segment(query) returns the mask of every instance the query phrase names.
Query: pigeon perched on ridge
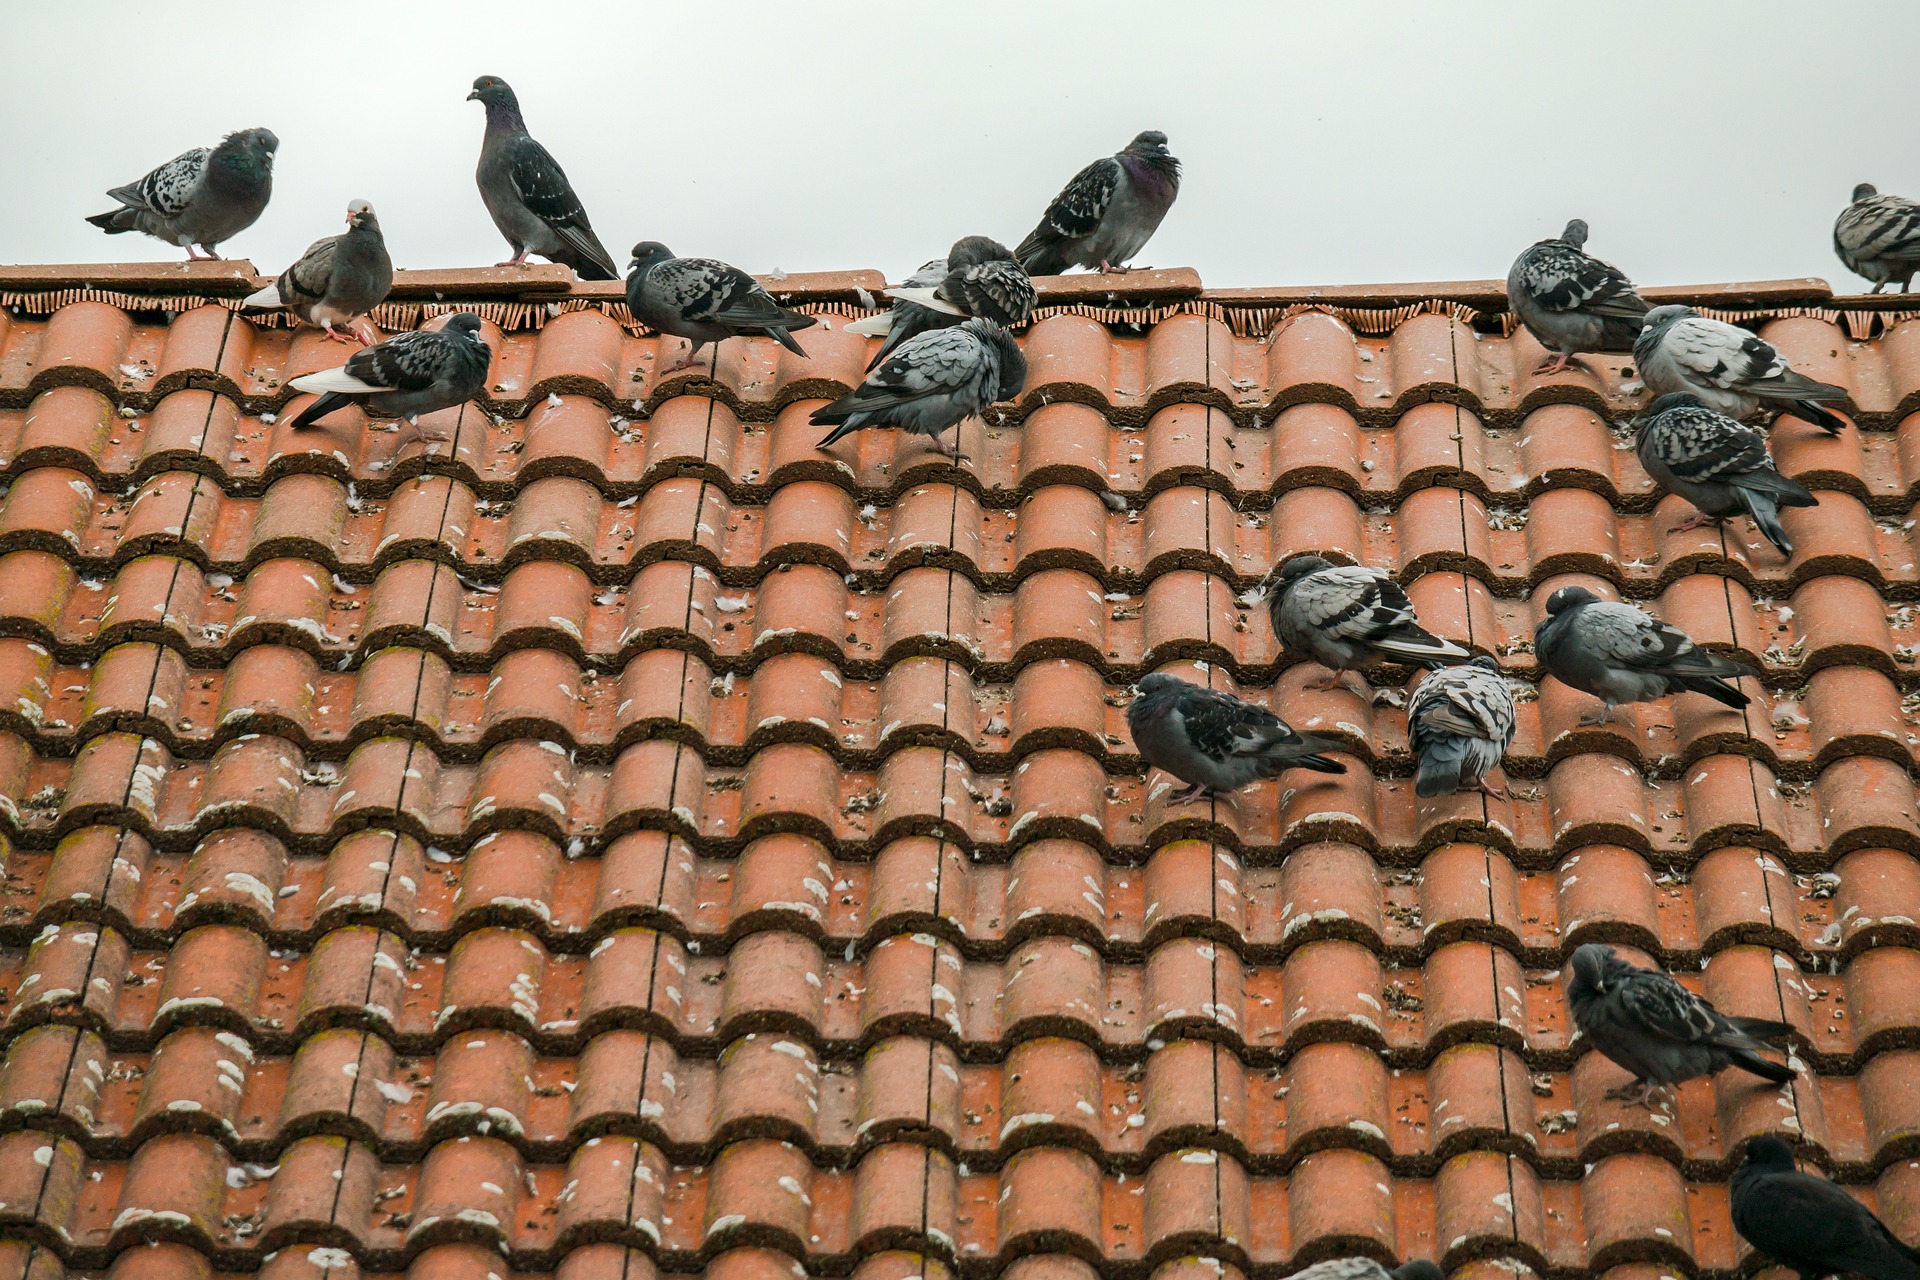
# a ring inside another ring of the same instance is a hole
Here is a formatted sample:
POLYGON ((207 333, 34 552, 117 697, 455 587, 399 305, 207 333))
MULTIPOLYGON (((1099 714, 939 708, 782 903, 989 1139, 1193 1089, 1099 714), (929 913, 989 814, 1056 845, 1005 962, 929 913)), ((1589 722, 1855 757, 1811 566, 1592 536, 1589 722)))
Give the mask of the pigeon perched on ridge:
POLYGON ((930 261, 901 285, 886 291, 894 301, 890 311, 846 325, 844 331, 865 336, 885 335, 885 340, 866 367, 871 371, 904 340, 935 328, 951 327, 975 315, 1009 328, 1026 322, 1038 298, 1029 276, 1003 245, 984 236, 968 236, 955 243, 945 259, 930 261))
POLYGON ((255 223, 271 198, 273 161, 280 141, 270 129, 252 128, 229 134, 213 148, 194 148, 156 168, 139 180, 108 192, 121 206, 86 220, 110 234, 138 231, 188 251, 188 259, 217 258, 217 246, 255 223), (203 255, 195 252, 195 245, 207 252, 203 255))
POLYGON ((1557 373, 1569 367, 1579 353, 1630 353, 1650 306, 1638 295, 1630 279, 1613 266, 1584 252, 1589 225, 1577 217, 1569 222, 1560 237, 1540 240, 1521 253, 1512 265, 1506 282, 1509 302, 1523 324, 1554 356, 1533 371, 1535 375, 1557 373))
POLYGON ((1899 281, 1901 293, 1909 293, 1912 277, 1920 268, 1920 202, 1894 195, 1880 195, 1872 183, 1861 183, 1854 189, 1850 205, 1840 213, 1834 228, 1834 247, 1839 258, 1850 270, 1875 283, 1870 292, 1878 295, 1890 282, 1899 281))
POLYGON ((1632 351, 1645 385, 1656 397, 1671 392, 1692 392, 1705 405, 1736 418, 1746 418, 1766 402, 1837 435, 1846 423, 1820 405, 1847 399, 1846 390, 1796 373, 1772 345, 1742 328, 1701 316, 1685 305, 1671 304, 1650 311, 1632 351))
POLYGON ((812 423, 836 426, 816 447, 824 450, 855 430, 871 426, 893 426, 932 437, 937 450, 959 460, 958 439, 950 452, 941 439, 944 431, 982 413, 991 404, 1016 397, 1026 382, 1027 362, 1009 331, 987 320, 975 317, 953 328, 934 329, 905 341, 852 392, 812 412, 812 423))
POLYGON ((1392 1270, 1371 1259, 1360 1257, 1347 1257, 1326 1260, 1293 1273, 1287 1280, 1445 1280, 1445 1273, 1434 1263, 1424 1260, 1411 1260, 1392 1270))
POLYGON ((1642 466, 1659 485, 1693 503, 1701 512, 1669 530, 1675 532, 1717 525, 1728 516, 1742 511, 1752 517, 1768 540, 1784 555, 1791 556, 1793 547, 1780 522, 1778 507, 1814 507, 1819 500, 1803 485, 1778 473, 1771 458, 1765 433, 1708 408, 1690 393, 1680 392, 1659 396, 1640 419, 1636 447, 1642 466))
POLYGON ((1434 796, 1451 792, 1476 791, 1497 799, 1506 799, 1505 793, 1485 782, 1485 774, 1498 765, 1515 737, 1516 719, 1512 695, 1493 658, 1484 654, 1473 657, 1466 665, 1441 668, 1424 675, 1407 702, 1410 744, 1418 761, 1415 789, 1418 796, 1434 796))
POLYGON ((1756 673, 1741 664, 1697 647, 1685 633, 1654 618, 1633 605, 1602 601, 1584 587, 1566 586, 1554 591, 1546 603, 1547 616, 1535 629, 1535 652, 1548 673, 1570 687, 1601 699, 1605 706, 1599 716, 1583 715, 1580 724, 1603 724, 1617 705, 1651 700, 1682 691, 1694 691, 1735 709, 1747 706, 1751 699, 1729 681, 1756 673))
POLYGON ((426 438, 418 423, 418 416, 462 404, 476 397, 484 387, 492 352, 481 333, 481 320, 470 312, 455 313, 440 329, 404 332, 350 356, 343 367, 294 378, 289 385, 294 389, 321 395, 288 424, 295 430, 306 428, 348 403, 358 403, 374 413, 406 419, 414 437, 426 438))
POLYGON ((1308 683, 1307 688, 1326 690, 1337 686, 1341 672, 1357 669, 1375 658, 1432 666, 1470 659, 1470 652, 1421 628, 1407 593, 1381 568, 1366 566, 1337 566, 1317 554, 1301 553, 1278 565, 1262 585, 1276 637, 1288 650, 1305 655, 1331 669, 1327 676, 1308 683))
POLYGON ((246 298, 247 305, 264 308, 285 307, 300 320, 324 329, 329 338, 345 342, 357 336, 364 346, 378 337, 363 317, 385 299, 393 284, 393 268, 378 221, 370 202, 358 198, 347 205, 347 232, 318 240, 271 285, 246 298), (351 332, 336 332, 337 325, 351 332))
POLYGON ((1572 958, 1568 991, 1569 1006, 1578 1029, 1605 1057, 1634 1074, 1634 1082, 1609 1091, 1608 1096, 1651 1107, 1653 1089, 1670 1086, 1736 1066, 1778 1084, 1793 1080, 1794 1070, 1761 1057, 1757 1053, 1792 1030, 1785 1022, 1726 1016, 1664 972, 1640 969, 1619 958, 1610 946, 1590 942, 1577 948, 1572 958))
POLYGON ((583 280, 618 280, 619 274, 610 255, 596 235, 580 200, 557 160, 529 134, 515 93, 505 81, 492 75, 477 78, 467 99, 482 101, 487 116, 475 180, 494 224, 515 251, 514 256, 499 266, 520 265, 533 253, 569 267, 583 280))
POLYGON ((1799 1272, 1800 1280, 1821 1280, 1844 1273, 1880 1280, 1920 1280, 1920 1251, 1903 1243, 1868 1208, 1834 1182, 1796 1170, 1791 1146, 1777 1136, 1763 1135, 1752 1140, 1730 1182, 1732 1223, 1746 1242, 1781 1265, 1799 1272))
POLYGON ((1135 686, 1136 697, 1127 710, 1129 727, 1139 752, 1148 763, 1190 785, 1167 798, 1174 805, 1215 793, 1231 792, 1294 767, 1325 773, 1346 773, 1346 766, 1323 753, 1350 750, 1338 737, 1295 731, 1272 712, 1223 692, 1206 689, 1161 672, 1143 676, 1135 686))
POLYGON ((1055 275, 1072 266, 1095 268, 1103 273, 1127 270, 1127 262, 1145 246, 1175 201, 1180 183, 1180 163, 1168 152, 1166 134, 1147 130, 1137 135, 1121 152, 1094 162, 1075 175, 1050 204, 1041 220, 1014 251, 1021 264, 1031 275, 1055 275))
POLYGON ((650 241, 634 245, 626 285, 627 304, 634 317, 655 331, 684 338, 693 345, 676 364, 657 370, 662 375, 690 367, 704 345, 737 336, 766 335, 797 356, 807 355, 790 331, 816 325, 817 318, 782 307, 750 275, 727 263, 707 258, 678 258, 660 242, 650 241))

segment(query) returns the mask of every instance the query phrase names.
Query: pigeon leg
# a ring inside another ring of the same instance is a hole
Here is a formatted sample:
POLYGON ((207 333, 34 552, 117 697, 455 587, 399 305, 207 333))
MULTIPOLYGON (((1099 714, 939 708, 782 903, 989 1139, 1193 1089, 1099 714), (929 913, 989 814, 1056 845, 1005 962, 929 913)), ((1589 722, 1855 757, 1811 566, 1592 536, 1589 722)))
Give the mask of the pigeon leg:
POLYGON ((681 371, 693 366, 697 363, 700 351, 706 343, 692 344, 682 358, 673 364, 659 370, 657 376, 663 376, 681 371))
POLYGON ((1882 281, 1877 283, 1869 290, 1869 294, 1879 294, 1885 287, 1888 281, 1882 281))
POLYGON ((1302 686, 1303 690, 1314 691, 1329 691, 1342 687, 1342 673, 1328 668, 1323 675, 1307 681, 1302 686))
POLYGON ((1582 715, 1577 723, 1581 726, 1598 726, 1607 724, 1612 717, 1614 709, 1613 704, 1602 701, 1600 712, 1596 717, 1590 710, 1582 715))
POLYGON ((1124 274, 1141 269, 1126 265, 1115 265, 1102 258, 1098 268, 1099 274, 1124 274))
POLYGON ((1668 529, 1668 533, 1676 533, 1709 527, 1718 528, 1721 524, 1722 518, 1708 515, 1703 512, 1697 512, 1692 516, 1668 529))
MULTIPOLYGON (((344 343, 356 341, 356 335, 336 330, 330 322, 323 324, 326 337, 331 340, 344 343)), ((366 345, 363 341, 362 345, 366 345)))
POLYGON ((1184 804, 1211 795, 1211 789, 1202 784, 1196 783, 1169 794, 1166 801, 1167 805, 1175 805, 1184 804))
MULTIPOLYGON (((187 248, 189 261, 201 260, 218 260, 218 255, 209 251, 204 253, 196 252, 196 246, 189 244, 187 248)), ((202 248, 205 246, 197 246, 202 248)))
POLYGON ((1471 787, 1462 788, 1462 790, 1471 793, 1478 793, 1493 799, 1504 801, 1510 799, 1505 791, 1488 783, 1485 779, 1481 778, 1471 787))
POLYGON ((1636 1105, 1644 1107, 1650 1111, 1654 1109, 1654 1095, 1657 1087, 1649 1080, 1636 1079, 1628 1084, 1617 1087, 1608 1091, 1605 1096, 1610 1099, 1620 1100, 1630 1106, 1636 1105))
POLYGON ((1562 372, 1569 368, 1574 362, 1570 353, 1556 353, 1551 359, 1544 362, 1532 371, 1533 377, 1562 372))
POLYGON ((520 249, 513 257, 495 265, 501 267, 524 265, 531 251, 527 249, 520 249))

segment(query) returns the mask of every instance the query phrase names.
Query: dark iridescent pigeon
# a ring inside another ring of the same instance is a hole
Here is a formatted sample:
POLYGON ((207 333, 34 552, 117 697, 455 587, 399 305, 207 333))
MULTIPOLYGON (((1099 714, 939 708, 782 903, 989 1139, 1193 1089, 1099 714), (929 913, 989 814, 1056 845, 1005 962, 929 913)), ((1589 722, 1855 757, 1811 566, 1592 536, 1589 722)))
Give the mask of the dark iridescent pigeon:
POLYGON ((1894 195, 1880 195, 1872 183, 1860 183, 1854 190, 1851 204, 1839 215, 1834 228, 1834 244, 1837 255, 1850 270, 1875 283, 1870 292, 1878 294, 1890 283, 1898 280, 1902 294, 1910 291, 1911 278, 1920 268, 1920 202, 1894 195))
POLYGON ((1390 1271, 1374 1260, 1360 1257, 1334 1258, 1314 1264, 1292 1274, 1287 1280, 1445 1280, 1445 1273, 1433 1262, 1422 1260, 1412 1260, 1390 1271))
POLYGON ((481 334, 481 321, 473 313, 455 313, 440 329, 404 332, 352 355, 342 367, 292 379, 292 389, 322 394, 288 424, 295 430, 306 428, 348 403, 359 403, 373 413, 404 418, 414 437, 427 438, 417 423, 419 416, 468 402, 483 390, 492 352, 481 334))
POLYGON ((559 163, 528 132, 515 94, 505 81, 495 76, 479 76, 467 98, 483 102, 487 121, 475 180, 496 227, 514 250, 514 257, 499 265, 520 265, 532 253, 568 266, 583 280, 616 280, 620 277, 611 257, 594 232, 584 208, 559 163))
POLYGON ((1571 220, 1560 237, 1539 241, 1520 254, 1510 270, 1506 285, 1509 303, 1529 332, 1555 355, 1533 371, 1537 375, 1556 373, 1568 368, 1576 354, 1594 352, 1631 352, 1648 307, 1624 272, 1583 252, 1589 228, 1582 219, 1571 220))
POLYGON ((1104 273, 1123 270, 1154 234, 1179 193, 1180 163, 1168 152, 1166 135, 1157 131, 1144 131, 1115 156, 1103 158, 1081 170, 1056 197, 1037 226, 1019 245, 1014 254, 1031 275, 1055 275, 1072 266, 1095 268, 1104 273))
POLYGON ((316 241, 271 285, 246 298, 246 304, 260 308, 285 307, 301 321, 324 329, 329 338, 345 342, 357 337, 365 345, 377 340, 378 334, 363 317, 385 299, 393 284, 393 268, 374 209, 366 200, 353 200, 347 207, 348 232, 316 241), (350 332, 336 332, 336 325, 350 332))
POLYGON ((1778 507, 1814 507, 1819 500, 1801 484, 1779 474, 1769 454, 1766 434, 1704 406, 1691 393, 1669 393, 1658 398, 1640 419, 1636 448, 1643 467, 1660 486, 1689 500, 1701 512, 1669 530, 1675 532, 1716 525, 1730 515, 1745 512, 1783 555, 1791 555, 1793 548, 1780 522, 1778 507))
POLYGON ((766 335, 797 356, 807 354, 790 332, 817 324, 815 317, 782 307, 750 275, 722 261, 700 258, 678 258, 662 243, 650 241, 635 245, 626 286, 627 304, 634 317, 655 331, 684 338, 693 345, 677 363, 658 370, 656 377, 690 367, 703 346, 737 336, 766 335))
POLYGON ((1160 672, 1143 676, 1135 687, 1136 697, 1127 710, 1129 729, 1144 760, 1190 785, 1166 799, 1175 805, 1213 793, 1231 792, 1294 767, 1325 773, 1346 773, 1346 767, 1323 753, 1350 750, 1338 737, 1315 733, 1299 733, 1269 711, 1222 692, 1206 689, 1160 672))
POLYGON ((1785 1022, 1724 1015, 1664 972, 1639 969, 1619 958, 1609 946, 1588 942, 1577 949, 1572 958, 1567 999, 1577 1027, 1600 1053, 1635 1076, 1632 1083, 1609 1091, 1608 1096, 1651 1107, 1652 1091, 1736 1066, 1777 1084, 1794 1079, 1793 1069, 1762 1059, 1757 1053, 1792 1030, 1785 1022))
POLYGON ((1601 601, 1584 587, 1565 586, 1552 593, 1546 604, 1547 616, 1535 629, 1535 652, 1548 673, 1573 688, 1601 699, 1604 705, 1600 716, 1583 715, 1580 724, 1603 724, 1618 705, 1652 700, 1682 691, 1696 692, 1735 709, 1746 706, 1751 699, 1729 681, 1757 674, 1741 664, 1699 648, 1683 631, 1658 621, 1633 605, 1601 601))
POLYGON ((252 128, 227 135, 215 148, 195 148, 156 168, 136 182, 108 191, 122 206, 86 220, 112 235, 136 230, 187 250, 189 259, 218 257, 216 246, 254 224, 271 198, 273 162, 278 145, 277 135, 266 128, 252 128), (207 251, 204 255, 194 252, 195 245, 207 251))
POLYGON ((1338 566, 1315 554, 1297 554, 1277 567, 1263 585, 1275 635, 1288 650, 1305 655, 1331 669, 1326 677, 1309 682, 1306 688, 1327 689, 1337 686, 1339 673, 1358 668, 1377 658, 1434 667, 1470 658, 1470 652, 1421 628, 1407 593, 1382 569, 1366 566, 1338 566))
POLYGON ((975 315, 1009 328, 1026 322, 1038 298, 1030 278, 1005 247, 985 236, 970 236, 956 242, 945 259, 928 262, 902 285, 886 291, 894 301, 890 311, 845 326, 845 331, 867 336, 884 334, 885 340, 866 368, 873 369, 906 339, 936 328, 954 326, 975 315))
POLYGON ((1423 677, 1407 703, 1410 744, 1418 762, 1415 789, 1417 796, 1433 796, 1452 792, 1477 791, 1497 799, 1506 799, 1505 793, 1485 782, 1485 775, 1500 763, 1516 732, 1515 708, 1510 691, 1493 657, 1478 654, 1466 665, 1437 669, 1423 677))
POLYGON ((954 327, 925 332, 903 343, 851 393, 813 412, 812 423, 837 427, 816 446, 823 450, 853 431, 872 426, 893 426, 933 437, 936 448, 958 460, 958 440, 949 452, 940 438, 944 431, 982 413, 990 404, 1015 398, 1025 384, 1026 361, 1010 332, 984 319, 974 318, 954 327))
POLYGON ((1820 405, 1847 399, 1845 389, 1795 373, 1772 345, 1744 329, 1696 314, 1691 307, 1674 304, 1656 308, 1648 314, 1633 352, 1646 387, 1655 397, 1674 392, 1691 392, 1706 405, 1738 419, 1750 416, 1765 402, 1838 435, 1846 423, 1820 405))
POLYGON ((1799 1273, 1800 1280, 1819 1280, 1844 1274, 1864 1276, 1877 1280, 1920 1280, 1920 1251, 1903 1243, 1868 1208, 1842 1188, 1825 1179, 1796 1171, 1792 1148, 1777 1136, 1763 1135, 1752 1140, 1731 1180, 1731 1218, 1739 1234, 1760 1253, 1799 1273))

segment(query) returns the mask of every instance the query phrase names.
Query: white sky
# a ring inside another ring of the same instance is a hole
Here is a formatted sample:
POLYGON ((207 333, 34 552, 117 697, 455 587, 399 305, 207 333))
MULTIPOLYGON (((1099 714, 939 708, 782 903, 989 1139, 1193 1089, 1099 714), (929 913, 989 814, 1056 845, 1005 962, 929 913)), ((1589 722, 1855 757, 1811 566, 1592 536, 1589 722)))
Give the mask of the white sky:
POLYGON ((187 148, 258 123, 281 136, 274 199, 262 220, 223 248, 273 274, 316 237, 339 231, 348 198, 373 200, 398 266, 473 266, 507 257, 472 184, 483 109, 463 99, 477 74, 500 74, 516 87, 532 131, 562 162, 616 261, 640 238, 765 272, 877 267, 895 279, 970 232, 1015 244, 1072 172, 1148 127, 1164 130, 1186 170, 1180 199, 1138 264, 1195 266, 1211 286, 1372 283, 1502 277, 1515 253, 1579 215, 1593 224, 1590 248, 1647 285, 1821 275, 1846 292, 1864 287, 1833 258, 1830 226, 1857 181, 1920 198, 1920 116, 1907 100, 1920 3, 1400 3, 1211 4, 1198 0, 984 0, 937 5, 819 0, 657 4, 467 0, 454 4, 117 3, 0 1, 8 118, 0 132, 0 262, 171 260, 181 253, 137 234, 107 238, 81 219, 111 206, 102 193, 187 148))

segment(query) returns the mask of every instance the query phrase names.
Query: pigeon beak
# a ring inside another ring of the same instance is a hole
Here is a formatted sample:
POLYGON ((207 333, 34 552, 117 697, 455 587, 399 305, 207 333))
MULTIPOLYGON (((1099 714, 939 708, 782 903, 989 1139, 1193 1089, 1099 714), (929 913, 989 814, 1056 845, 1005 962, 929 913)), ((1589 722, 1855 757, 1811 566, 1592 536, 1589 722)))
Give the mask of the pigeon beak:
POLYGON ((479 91, 476 90, 471 92, 467 95, 466 100, 477 100, 481 97, 479 91))

